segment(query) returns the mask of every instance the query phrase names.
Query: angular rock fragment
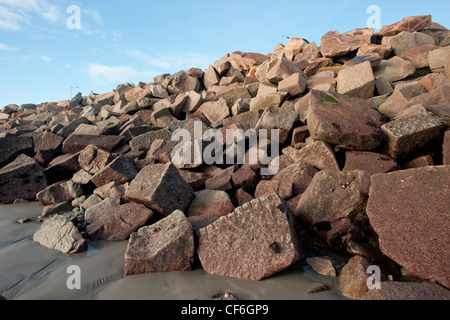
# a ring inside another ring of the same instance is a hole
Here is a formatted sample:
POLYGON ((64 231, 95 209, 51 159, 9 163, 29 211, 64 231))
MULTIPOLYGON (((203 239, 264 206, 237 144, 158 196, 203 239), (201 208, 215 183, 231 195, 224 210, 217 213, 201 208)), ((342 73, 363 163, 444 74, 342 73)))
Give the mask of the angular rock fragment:
POLYGON ((62 152, 68 154, 74 154, 79 152, 83 150, 88 146, 92 144, 108 152, 112 152, 116 148, 122 145, 125 139, 123 136, 119 136, 105 135, 101 136, 81 135, 75 135, 71 134, 64 142, 62 152))
POLYGON ((58 182, 49 186, 40 192, 36 195, 36 199, 44 206, 46 206, 64 202, 72 202, 76 198, 82 195, 83 191, 81 185, 70 180, 68 181, 58 182))
POLYGON ((69 221, 69 219, 60 215, 56 215, 45 222, 37 232, 33 236, 33 240, 50 249, 59 251, 68 254, 73 254, 85 251, 88 247, 87 243, 73 223, 69 221))
POLYGON ((23 154, 23 155, 18 156, 16 160, 0 169, 0 203, 5 204, 13 203, 17 199, 33 200, 36 198, 36 194, 47 187, 47 182, 41 167, 40 167, 38 163, 31 158, 23 154))
POLYGON ((350 260, 342 270, 339 276, 339 283, 342 294, 347 297, 355 300, 359 300, 365 294, 369 291, 367 283, 370 276, 367 271, 371 263, 368 259, 358 256, 354 256, 350 260))
POLYGON ((294 163, 305 162, 321 170, 341 170, 338 163, 334 152, 330 145, 325 142, 321 141, 317 141, 297 151, 290 153, 289 156, 294 163))
POLYGON ((394 57, 390 59, 382 61, 377 69, 374 73, 375 79, 379 79, 383 77, 390 83, 404 79, 414 74, 415 70, 415 67, 413 63, 405 60, 399 57, 394 57))
POLYGON ((397 170, 398 166, 397 162, 393 159, 385 155, 369 152, 347 151, 346 154, 346 159, 345 166, 343 171, 363 170, 373 174, 385 173, 397 170))
POLYGON ((386 148, 389 156, 400 161, 409 160, 428 152, 434 148, 433 144, 440 143, 440 142, 447 127, 447 125, 440 117, 418 115, 390 122, 382 126, 381 128, 387 137, 386 148))
POLYGON ((368 99, 374 96, 375 80, 370 62, 366 61, 366 62, 354 66, 348 67, 340 71, 337 80, 337 93, 357 97, 363 99, 368 99))
POLYGON ((112 155, 108 152, 101 149, 94 145, 89 145, 84 149, 80 152, 78 159, 79 164, 82 169, 90 173, 95 174, 101 170, 113 160, 112 155))
POLYGON ((413 16, 405 18, 402 20, 391 25, 383 26, 379 33, 381 35, 385 37, 392 36, 400 33, 404 31, 407 32, 411 32, 420 31, 429 27, 432 25, 432 19, 431 15, 425 15, 423 16, 413 16))
POLYGON ((175 211, 164 219, 152 225, 140 229, 131 235, 125 256, 125 275, 128 276, 138 274, 181 271, 190 271, 194 260, 194 236, 191 224, 181 211, 175 211))
POLYGON ((91 179, 91 180, 98 188, 108 183, 115 181, 121 184, 131 181, 137 174, 137 170, 133 159, 128 157, 119 157, 113 161, 95 174, 91 179))
POLYGON ((324 35, 321 40, 321 51, 323 56, 329 58, 335 58, 343 56, 353 51, 358 50, 362 46, 371 42, 370 40, 373 33, 373 29, 355 29, 355 30, 342 34, 335 31, 331 31, 324 35))
POLYGON ((151 209, 167 216, 176 210, 186 211, 188 207, 195 195, 191 186, 186 183, 172 163, 164 164, 160 164, 150 165, 141 170, 131 183, 125 194, 126 198, 134 202, 142 203, 151 209))
POLYGON ((360 300, 373 300, 371 301, 380 300, 403 301, 427 301, 450 300, 450 295, 449 291, 436 284, 432 283, 401 282, 393 281, 394 282, 382 281, 380 290, 371 290, 364 294, 360 300))
POLYGON ((296 215, 331 246, 338 248, 343 245, 346 246, 349 241, 354 240, 358 240, 364 233, 368 226, 368 219, 365 212, 370 185, 370 173, 363 171, 358 171, 342 172, 334 170, 332 171, 322 171, 316 174, 309 186, 301 198, 296 209, 296 215))
POLYGON ((304 162, 299 162, 287 166, 279 171, 272 179, 290 182, 293 184, 293 192, 292 196, 294 197, 305 192, 312 180, 314 176, 318 171, 316 168, 309 164, 304 162))
POLYGON ((257 186, 254 194, 255 198, 260 198, 268 194, 277 193, 282 199, 286 200, 290 199, 293 195, 293 183, 288 181, 282 180, 262 180, 257 186))
POLYGON ((449 230, 448 205, 450 198, 449 193, 445 186, 450 185, 450 166, 445 166, 427 167, 400 171, 372 176, 369 198, 367 206, 367 214, 370 220, 370 224, 378 235, 380 248, 383 253, 413 274, 422 278, 435 280, 450 289, 448 261, 450 261, 449 252, 446 247, 450 240, 449 230))
POLYGON ((375 108, 372 102, 355 98, 312 90, 310 97, 310 105, 308 113, 308 128, 313 139, 323 141, 349 149, 356 150, 372 150, 380 146, 384 139, 384 136, 380 128, 383 123, 383 117, 375 108))
POLYGON ((32 137, 2 137, 0 140, 0 168, 10 163, 16 159, 20 154, 24 154, 29 156, 33 156, 33 151, 34 145, 32 137))
POLYGON ((150 222, 154 215, 153 211, 141 204, 131 202, 118 206, 110 206, 98 211, 94 214, 90 216, 90 223, 86 229, 89 238, 93 240, 99 240, 122 241, 128 239, 132 233, 136 231, 147 223, 150 222))
POLYGON ((277 194, 271 194, 252 201, 238 208, 234 212, 218 220, 214 223, 198 231, 199 239, 198 252, 200 260, 205 271, 212 274, 255 280, 261 280, 283 270, 300 259, 302 255, 301 249, 298 239, 295 219, 288 205, 277 194))
POLYGON ((191 203, 187 212, 187 217, 190 217, 206 215, 211 215, 224 216, 234 211, 234 206, 229 196, 226 192, 222 191, 212 190, 201 190, 203 191, 196 192, 194 200, 191 203))

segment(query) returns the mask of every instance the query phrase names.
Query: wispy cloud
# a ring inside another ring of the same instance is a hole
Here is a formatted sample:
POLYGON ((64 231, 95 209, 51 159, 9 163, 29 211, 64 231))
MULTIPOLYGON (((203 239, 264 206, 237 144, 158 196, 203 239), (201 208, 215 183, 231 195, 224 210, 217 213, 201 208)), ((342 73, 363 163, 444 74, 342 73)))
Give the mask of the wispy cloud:
POLYGON ((65 17, 64 13, 61 7, 50 3, 46 0, 0 0, 0 29, 10 31, 17 31, 23 29, 25 25, 30 25, 33 17, 31 16, 36 15, 48 22, 53 23, 61 23, 65 17))
POLYGON ((84 71, 90 78, 100 83, 114 84, 118 84, 126 82, 140 79, 144 81, 147 78, 151 78, 157 75, 153 72, 149 71, 139 71, 127 66, 121 65, 112 66, 97 64, 99 63, 92 63, 88 64, 84 71))
POLYGON ((195 67, 205 69, 216 60, 212 56, 205 54, 193 52, 160 52, 152 49, 147 52, 143 52, 138 50, 129 50, 125 53, 130 57, 136 59, 150 66, 157 68, 162 71, 174 72, 195 67))
POLYGON ((12 47, 3 43, 0 43, 0 51, 5 51, 14 52, 18 50, 16 47, 12 47))

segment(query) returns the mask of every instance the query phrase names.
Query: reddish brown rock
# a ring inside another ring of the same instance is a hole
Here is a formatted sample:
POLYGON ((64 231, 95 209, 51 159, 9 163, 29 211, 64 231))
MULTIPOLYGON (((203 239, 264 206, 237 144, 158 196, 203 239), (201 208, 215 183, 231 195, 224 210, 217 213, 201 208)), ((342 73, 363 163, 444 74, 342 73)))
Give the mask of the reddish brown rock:
POLYGON ((331 144, 354 150, 370 151, 378 147, 384 141, 384 136, 380 128, 383 123, 383 116, 377 111, 375 106, 371 101, 348 97, 336 94, 322 92, 313 90, 310 96, 310 105, 308 115, 308 128, 313 139, 327 142, 331 144))
POLYGON ((190 223, 181 211, 177 210, 164 219, 152 225, 140 229, 131 235, 125 256, 125 276, 151 273, 181 271, 190 271, 194 260, 194 234, 190 223))
POLYGON ((216 190, 227 191, 232 189, 232 176, 235 170, 234 166, 232 166, 205 181, 205 188, 209 190, 216 190))
POLYGON ((333 65, 333 60, 329 58, 325 58, 321 57, 322 58, 317 58, 311 59, 307 61, 308 65, 307 66, 304 70, 304 73, 309 77, 315 75, 320 69, 325 67, 329 67, 333 65))
POLYGON ((338 248, 343 245, 346 246, 349 241, 354 240, 358 240, 363 234, 368 225, 368 221, 365 211, 370 184, 370 173, 363 171, 358 171, 342 172, 334 170, 332 171, 322 171, 316 174, 312 181, 300 200, 296 209, 296 215, 331 246, 338 248))
POLYGON ((448 125, 439 117, 419 115, 393 121, 386 124, 381 127, 387 138, 386 146, 387 152, 392 158, 399 160, 410 160, 425 153, 429 153, 433 148, 435 144, 440 142, 448 125))
POLYGON ((137 175, 137 171, 134 160, 128 157, 119 157, 113 161, 95 174, 91 179, 92 183, 94 183, 98 188, 108 183, 115 181, 121 184, 131 181, 137 175))
POLYGON ((36 196, 37 200, 44 206, 52 205, 57 203, 68 202, 72 202, 76 198, 82 195, 83 191, 81 185, 70 180, 68 181, 59 182, 49 186, 40 192, 36 196))
POLYGON ((64 139, 59 136, 49 132, 46 132, 35 146, 35 152, 37 153, 36 160, 43 165, 45 165, 53 160, 56 156, 60 154, 61 150, 62 143, 64 139))
POLYGON ((401 282, 381 282, 381 290, 372 290, 368 292, 361 297, 361 300, 380 300, 403 301, 425 301, 450 300, 450 291, 436 284, 431 283, 401 282))
POLYGON ((294 197, 305 192, 312 180, 314 176, 318 171, 316 168, 309 164, 304 162, 299 162, 290 165, 284 168, 277 173, 273 178, 275 180, 287 181, 293 183, 293 195, 294 197))
POLYGON ((405 18, 402 20, 391 25, 383 26, 379 33, 381 35, 385 37, 388 36, 393 36, 403 31, 410 32, 420 31, 427 28, 431 26, 432 22, 432 18, 429 14, 424 16, 413 16, 405 18))
POLYGON ((436 73, 431 73, 419 80, 418 84, 424 88, 426 89, 426 91, 430 92, 438 88, 443 85, 450 86, 450 83, 449 78, 442 74, 436 73))
POLYGON ((254 66, 260 65, 261 64, 265 61, 269 59, 267 56, 261 54, 255 53, 251 53, 249 52, 245 53, 238 51, 231 54, 228 60, 233 68, 239 71, 248 71, 254 66))
POLYGON ((373 174, 385 173, 397 170, 398 166, 397 162, 393 159, 385 155, 369 152, 347 151, 346 154, 346 162, 343 171, 363 170, 373 174))
POLYGON ((19 155, 16 160, 0 169, 0 204, 7 204, 12 203, 17 199, 33 200, 36 198, 36 194, 47 187, 47 182, 41 167, 40 167, 38 163, 31 158, 25 155, 19 155))
POLYGON ((446 131, 445 135, 444 135, 443 154, 443 164, 446 165, 450 165, 450 131, 446 131))
POLYGON ((234 198, 238 206, 241 206, 250 201, 254 200, 254 197, 242 189, 238 189, 234 194, 234 198))
POLYGON ((340 35, 337 31, 331 31, 324 35, 321 40, 321 51, 323 56, 329 58, 334 58, 341 57, 353 51, 358 50, 362 46, 371 42, 371 37, 373 34, 373 29, 357 29, 340 35))
POLYGON ((297 72, 284 79, 278 83, 278 90, 282 92, 287 92, 291 97, 295 97, 305 92, 306 88, 307 81, 306 76, 303 72, 297 72))
POLYGON ((23 154, 27 155, 31 157, 33 156, 33 149, 34 145, 32 137, 2 137, 0 140, 0 168, 10 163, 16 159, 19 155, 23 154))
POLYGON ((191 203, 187 212, 187 216, 189 217, 205 215, 213 215, 224 216, 234 211, 234 206, 229 196, 226 192, 222 191, 212 190, 203 190, 195 193, 195 197, 191 203))
POLYGON ((154 215, 153 211, 141 204, 131 202, 118 206, 113 206, 107 207, 100 211, 100 210, 90 217, 90 223, 86 229, 88 236, 94 241, 99 240, 122 241, 128 239, 131 234, 149 222, 150 222, 154 215))
POLYGON ((434 45, 435 41, 433 37, 429 35, 422 33, 417 33, 402 32, 397 35, 389 37, 384 37, 382 40, 382 44, 391 46, 394 54, 400 57, 410 49, 420 47, 426 45, 434 45))
POLYGON ((434 165, 434 161, 432 155, 427 155, 415 159, 409 162, 402 166, 403 169, 412 169, 430 166, 432 166, 434 165))
POLYGON ((142 203, 151 209, 167 216, 176 210, 180 210, 184 212, 188 207, 195 195, 193 189, 186 183, 172 163, 160 164, 150 165, 141 170, 132 182, 126 192, 126 198, 134 202, 142 203))
POLYGON ((78 160, 81 168, 90 173, 94 174, 98 172, 111 162, 113 159, 112 155, 108 152, 101 149, 94 145, 88 145, 80 154, 78 160))
POLYGON ((123 144, 125 139, 123 136, 101 135, 103 136, 80 135, 76 135, 72 134, 64 141, 63 146, 62 152, 68 154, 74 154, 83 150, 88 146, 92 144, 108 152, 112 152, 116 148, 123 144))
POLYGON ((232 180, 234 187, 238 188, 242 188, 244 190, 248 192, 253 193, 254 190, 260 179, 260 175, 252 169, 252 167, 247 165, 243 165, 239 170, 232 174, 232 180))
POLYGON ((436 280, 448 288, 450 287, 450 269, 448 263, 450 259, 449 252, 446 247, 450 240, 449 230, 450 226, 448 217, 448 204, 450 200, 448 189, 450 182, 450 166, 445 166, 419 168, 372 176, 372 181, 367 208, 367 213, 371 225, 378 235, 380 248, 383 253, 413 274, 422 278, 436 280))
POLYGON ((276 106, 269 105, 265 110, 263 114, 257 124, 255 129, 258 130, 264 129, 267 130, 267 137, 274 139, 271 135, 273 130, 278 129, 279 131, 278 139, 279 143, 284 144, 293 128, 294 123, 298 120, 298 114, 294 110, 290 110, 282 108, 279 108, 276 106))
POLYGON ((289 156, 294 163, 302 162, 306 162, 320 170, 340 170, 335 154, 333 150, 330 145, 322 141, 317 141, 297 151, 290 153, 289 156))
POLYGON ((44 169, 44 173, 46 177, 49 184, 65 180, 71 179, 75 173, 82 169, 78 161, 80 153, 77 153, 72 155, 73 154, 62 155, 57 157, 51 161, 48 168, 44 169))
POLYGON ((359 300, 365 294, 369 291, 367 282, 370 276, 367 271, 371 263, 367 258, 356 256, 351 258, 349 262, 345 266, 342 270, 339 276, 339 283, 342 294, 347 297, 355 300, 359 300))
POLYGON ((314 258, 310 258, 306 259, 307 264, 317 273, 321 275, 327 276, 336 277, 336 270, 333 264, 333 262, 331 258, 327 257, 312 257, 314 258))
POLYGON ((357 97, 363 99, 367 99, 372 98, 374 94, 375 84, 375 79, 370 62, 366 60, 366 62, 352 66, 347 67, 340 71, 337 80, 337 93, 357 97))
POLYGON ((203 173, 186 170, 179 170, 180 174, 187 183, 192 187, 194 191, 200 191, 204 189, 205 187, 205 183, 209 176, 203 173))
POLYGON ((377 80, 381 78, 385 78, 388 82, 392 83, 396 81, 402 80, 414 74, 416 69, 413 63, 405 60, 399 57, 394 57, 390 59, 382 61, 374 73, 375 79, 377 80))
MULTIPOLYGON (((292 61, 290 61, 283 56, 280 57, 272 58, 268 65, 266 74, 265 75, 266 79, 270 81, 271 83, 278 84, 282 81, 286 79, 296 73, 303 73, 301 69, 295 65, 292 61)), ((303 82, 305 84, 306 81, 304 79, 303 82)))
POLYGON ((259 198, 269 194, 276 193, 283 199, 286 200, 293 196, 293 183, 288 181, 282 180, 262 180, 257 186, 254 194, 255 198, 259 198))
POLYGON ((425 68, 430 66, 429 59, 429 52, 438 48, 438 47, 433 44, 429 44, 423 46, 412 48, 408 50, 401 55, 401 58, 405 60, 410 61, 414 64, 415 68, 418 69, 425 68))
POLYGON ((191 225, 194 232, 195 233, 199 230, 213 223, 218 220, 221 217, 217 215, 204 215, 200 216, 196 216, 190 217, 187 218, 191 225))
POLYGON ((125 196, 126 189, 128 188, 129 184, 120 184, 120 183, 116 181, 112 181, 112 182, 106 184, 100 187, 97 188, 92 192, 96 195, 104 199, 110 198, 113 197, 117 197, 121 198, 125 196))
POLYGON ((391 118, 395 118, 399 113, 408 108, 409 103, 412 99, 425 93, 426 93, 425 89, 420 85, 416 83, 399 88, 397 88, 391 96, 383 103, 378 108, 379 112, 384 114, 391 118))
POLYGON ((73 254, 85 251, 88 247, 87 243, 73 223, 69 221, 69 219, 61 215, 55 215, 54 217, 44 222, 40 229, 33 235, 33 240, 50 249, 59 251, 68 254, 73 254))
POLYGON ((295 219, 288 205, 276 194, 271 194, 260 198, 256 199, 236 209, 234 213, 220 219, 205 228, 198 230, 199 240, 198 250, 199 258, 205 271, 211 274, 254 280, 261 280, 283 270, 300 259, 302 255, 297 233, 295 219))

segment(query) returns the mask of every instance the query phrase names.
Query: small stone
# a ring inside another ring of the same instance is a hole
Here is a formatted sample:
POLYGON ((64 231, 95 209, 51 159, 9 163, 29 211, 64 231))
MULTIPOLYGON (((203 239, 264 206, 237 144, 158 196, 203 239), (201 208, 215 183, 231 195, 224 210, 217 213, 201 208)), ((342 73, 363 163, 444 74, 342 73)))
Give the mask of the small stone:
POLYGON ((327 276, 336 277, 336 270, 333 265, 333 261, 331 260, 327 257, 313 257, 315 258, 310 258, 306 259, 307 264, 311 266, 315 272, 316 272, 321 275, 327 276))

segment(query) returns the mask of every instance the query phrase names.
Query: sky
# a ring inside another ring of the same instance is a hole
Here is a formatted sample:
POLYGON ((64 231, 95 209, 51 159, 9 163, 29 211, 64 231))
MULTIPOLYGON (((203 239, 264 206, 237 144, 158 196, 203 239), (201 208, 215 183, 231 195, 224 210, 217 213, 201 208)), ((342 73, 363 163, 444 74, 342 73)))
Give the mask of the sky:
POLYGON ((39 103, 66 100, 80 92, 84 95, 110 92, 122 83, 151 82, 154 76, 167 73, 171 74, 194 67, 204 69, 224 55, 238 50, 244 52, 271 53, 278 43, 289 41, 284 37, 303 38, 320 44, 321 37, 329 31, 347 32, 356 28, 365 28, 373 12, 366 10, 372 5, 379 6, 381 26, 391 24, 407 16, 431 14, 435 22, 450 28, 450 1, 444 0, 391 0, 387 1, 345 0, 336 1, 264 0, 174 0, 168 1, 138 0, 0 0, 0 108, 9 104, 39 103))

